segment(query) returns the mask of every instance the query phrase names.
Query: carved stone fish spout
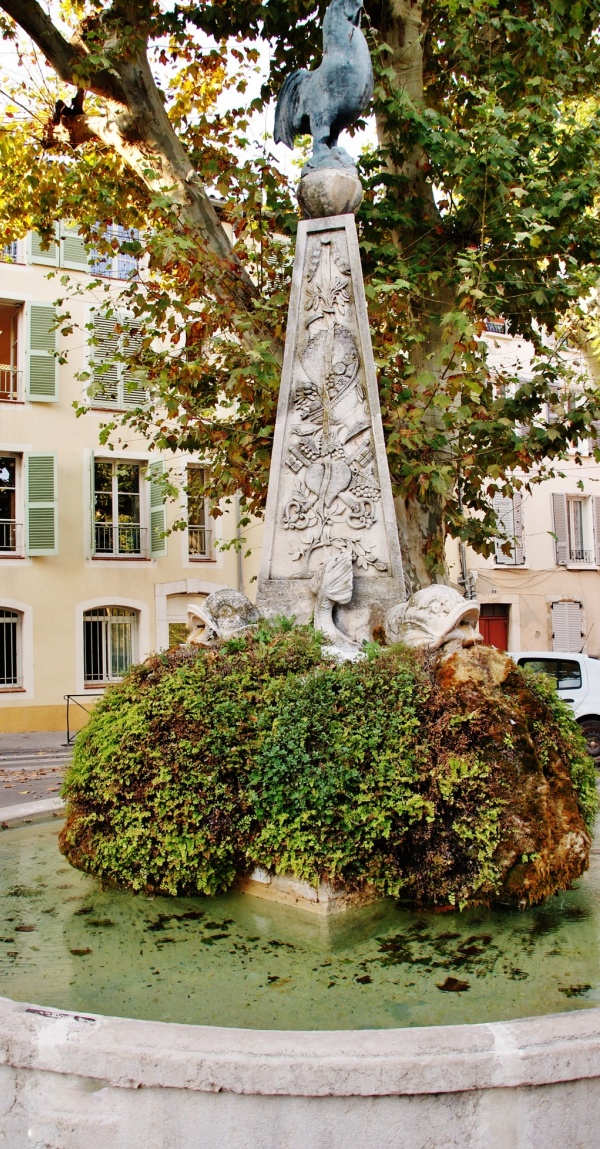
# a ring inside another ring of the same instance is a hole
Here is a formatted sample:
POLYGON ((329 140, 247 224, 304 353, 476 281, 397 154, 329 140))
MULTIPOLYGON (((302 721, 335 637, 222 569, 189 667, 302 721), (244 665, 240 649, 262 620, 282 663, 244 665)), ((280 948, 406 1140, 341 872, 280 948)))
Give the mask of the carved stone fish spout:
POLYGON ((258 623, 261 617, 260 613, 242 592, 233 589, 225 588, 211 593, 202 605, 188 604, 187 610, 189 635, 188 644, 210 646, 222 640, 238 637, 258 623))
POLYGON ((456 589, 440 584, 433 584, 414 593, 408 600, 391 608, 386 615, 385 626, 387 642, 392 643, 401 641, 411 646, 428 648, 434 651, 443 649, 444 656, 458 649, 483 641, 477 628, 480 610, 478 602, 464 599, 456 589))
POLYGON ((332 646, 348 650, 356 650, 356 646, 336 625, 333 620, 333 611, 335 604, 346 605, 351 601, 353 586, 352 556, 349 551, 344 550, 327 560, 316 573, 313 579, 312 587, 316 594, 314 613, 314 628, 324 634, 332 646))

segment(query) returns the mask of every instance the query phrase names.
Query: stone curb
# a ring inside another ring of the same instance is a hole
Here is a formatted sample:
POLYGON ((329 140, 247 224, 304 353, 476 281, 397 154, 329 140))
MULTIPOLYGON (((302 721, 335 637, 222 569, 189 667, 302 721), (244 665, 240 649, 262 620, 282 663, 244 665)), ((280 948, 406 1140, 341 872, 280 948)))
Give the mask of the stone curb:
POLYGON ((0 998, 0 1064, 102 1081, 106 1085, 124 1089, 159 1088, 272 1096, 336 1097, 435 1094, 548 1084, 600 1076, 600 1008, 504 1023, 373 1031, 259 1031, 183 1025, 67 1012, 0 998))
POLYGON ((23 822, 39 821, 46 818, 50 815, 61 814, 65 807, 65 803, 60 797, 49 799, 44 799, 34 802, 15 805, 7 807, 0 807, 0 825, 13 825, 23 822))

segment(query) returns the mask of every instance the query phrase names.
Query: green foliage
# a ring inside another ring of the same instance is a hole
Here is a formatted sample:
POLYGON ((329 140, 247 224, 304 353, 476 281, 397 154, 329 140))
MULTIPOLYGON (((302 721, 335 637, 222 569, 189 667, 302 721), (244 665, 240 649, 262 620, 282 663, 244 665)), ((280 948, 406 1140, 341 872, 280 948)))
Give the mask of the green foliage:
MULTIPOLYGON (((492 509, 493 495, 543 480, 600 418, 599 388, 574 374, 564 353, 598 330, 600 147, 596 126, 600 49, 598 0, 518 0, 424 0, 407 8, 366 0, 366 14, 376 77, 374 109, 381 144, 362 158, 361 173, 366 189, 359 229, 392 483, 413 521, 427 524, 413 535, 411 551, 420 546, 428 571, 442 573, 445 529, 488 555, 499 530, 492 509), (525 381, 516 370, 494 379, 481 337, 487 318, 506 318, 511 333, 533 341, 537 354, 525 381)), ((209 497, 216 503, 241 491, 246 508, 260 513, 266 494, 297 212, 290 189, 268 149, 253 142, 252 114, 262 109, 290 69, 317 63, 324 0, 192 2, 150 7, 141 0, 125 5, 83 1, 64 5, 63 16, 81 58, 78 65, 90 117, 104 109, 104 90, 136 52, 150 55, 173 131, 170 152, 182 145, 195 179, 217 198, 234 235, 233 251, 258 290, 241 304, 227 262, 217 258, 200 227, 176 206, 168 188, 123 157, 133 155, 131 128, 138 112, 125 116, 126 153, 92 137, 78 147, 39 137, 57 96, 70 100, 74 89, 46 75, 39 91, 24 71, 0 134, 6 176, 0 196, 0 244, 34 226, 48 239, 53 219, 73 218, 89 238, 112 218, 130 226, 149 225, 142 248, 151 272, 123 298, 143 338, 135 359, 154 396, 148 410, 129 412, 123 419, 161 452, 194 451, 211 460, 209 497), (268 41, 271 69, 259 99, 248 95, 257 53, 268 41)), ((68 327, 68 290, 65 284, 65 323, 68 327)))
MULTIPOLYGON (((562 770, 569 794, 571 825, 585 835, 576 800, 589 820, 592 815, 591 776, 570 718, 536 687, 533 692, 511 662, 508 684, 488 698, 480 688, 442 681, 433 662, 403 647, 371 650, 369 659, 338 665, 323 657, 318 633, 281 621, 261 624, 254 635, 230 641, 215 650, 180 647, 152 658, 106 692, 78 740, 64 789, 69 811, 60 847, 74 865, 133 890, 216 893, 256 864, 318 884, 323 880, 429 902, 488 902, 504 893, 515 862, 549 848, 535 802, 545 776, 562 770), (548 751, 538 755, 533 745, 541 722, 548 751), (570 754, 574 791, 562 765, 570 754)), ((567 878, 547 864, 542 892, 529 873, 530 887, 518 895, 534 901, 567 878)))
MULTIPOLYGON (((579 804, 586 825, 591 832, 598 814, 599 803, 597 783, 598 779, 596 766, 587 752, 585 736, 582 729, 574 719, 572 710, 558 694, 550 677, 524 669, 525 678, 532 692, 543 701, 552 715, 554 725, 559 732, 564 747, 572 781, 577 791, 579 804)), ((552 729, 539 722, 536 727, 536 735, 542 760, 547 760, 552 743, 552 729)))

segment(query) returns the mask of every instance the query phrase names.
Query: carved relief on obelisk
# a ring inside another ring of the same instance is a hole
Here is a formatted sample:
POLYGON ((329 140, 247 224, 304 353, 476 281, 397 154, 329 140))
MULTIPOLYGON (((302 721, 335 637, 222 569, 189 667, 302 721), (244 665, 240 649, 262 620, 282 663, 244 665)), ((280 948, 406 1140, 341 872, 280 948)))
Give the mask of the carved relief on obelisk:
POLYGON ((352 601, 337 609, 340 626, 351 638, 367 637, 373 605, 383 607, 404 597, 400 552, 383 436, 354 218, 349 215, 300 222, 293 280, 284 363, 269 488, 263 556, 257 602, 261 609, 295 616, 299 622, 309 620, 315 605, 315 590, 322 567, 342 553, 352 571, 352 601))

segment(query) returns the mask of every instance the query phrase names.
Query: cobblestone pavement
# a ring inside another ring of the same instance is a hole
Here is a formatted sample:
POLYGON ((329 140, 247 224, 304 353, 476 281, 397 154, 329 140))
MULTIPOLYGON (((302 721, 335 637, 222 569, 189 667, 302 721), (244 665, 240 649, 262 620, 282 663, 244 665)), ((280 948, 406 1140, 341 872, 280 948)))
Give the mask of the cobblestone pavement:
POLYGON ((65 733, 49 732, 37 732, 24 734, 0 734, 0 808, 34 801, 38 799, 59 796, 63 775, 72 754, 72 746, 66 746, 65 733))

